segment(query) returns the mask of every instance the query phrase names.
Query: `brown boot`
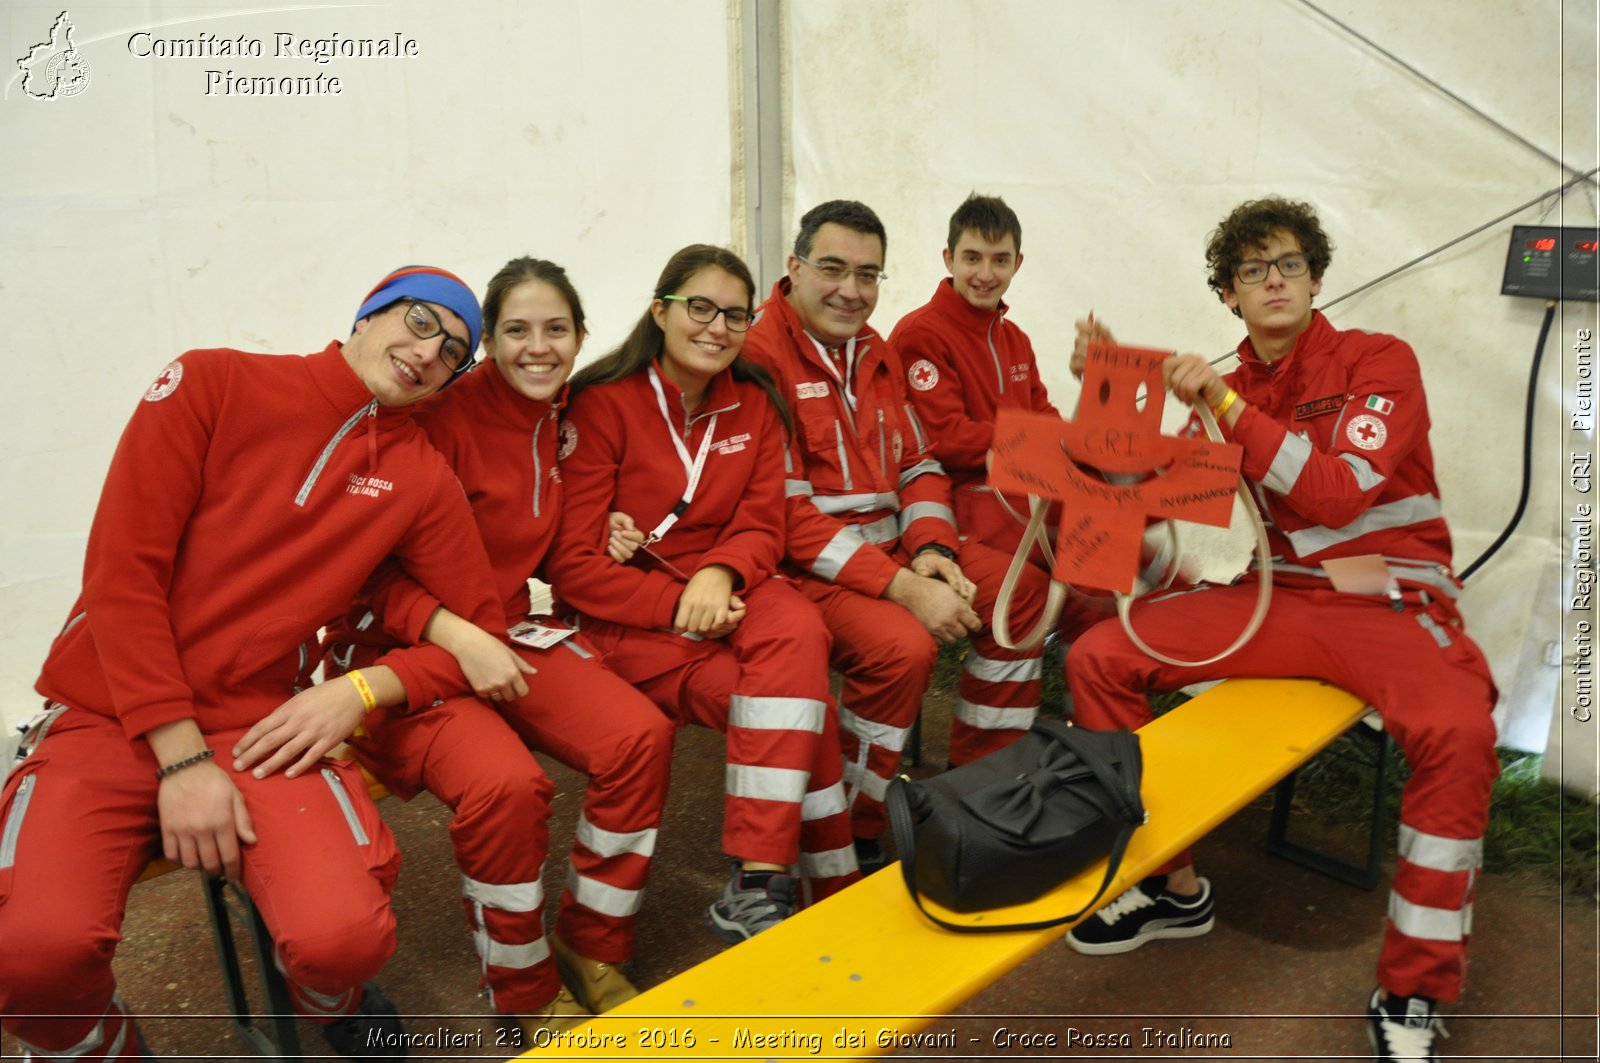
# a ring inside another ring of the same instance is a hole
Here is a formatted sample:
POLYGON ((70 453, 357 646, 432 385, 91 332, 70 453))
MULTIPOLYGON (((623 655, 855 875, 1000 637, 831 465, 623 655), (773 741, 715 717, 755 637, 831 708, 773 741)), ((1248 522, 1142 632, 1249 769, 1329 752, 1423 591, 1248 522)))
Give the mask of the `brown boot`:
MULTIPOLYGON (((581 1025, 588 1019, 593 1017, 590 1011, 577 1001, 564 985, 549 1003, 536 1011, 513 1017, 530 1039, 542 1031, 562 1031, 581 1025)), ((540 1043, 536 1040, 530 1043, 540 1043)))
POLYGON ((638 995, 639 991, 615 964, 588 959, 569 947, 555 934, 551 932, 547 937, 563 979, 579 1000, 596 1014, 606 1012, 638 995))

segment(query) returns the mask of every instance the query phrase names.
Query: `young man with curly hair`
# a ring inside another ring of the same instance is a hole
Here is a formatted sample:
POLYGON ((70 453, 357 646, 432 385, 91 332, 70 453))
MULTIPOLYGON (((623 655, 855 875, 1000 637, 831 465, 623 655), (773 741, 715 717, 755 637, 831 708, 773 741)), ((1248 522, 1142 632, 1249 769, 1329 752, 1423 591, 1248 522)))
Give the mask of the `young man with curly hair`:
MULTIPOLYGON (((1400 809, 1399 852, 1374 990, 1366 1005, 1377 1060, 1435 1060, 1436 1003, 1459 998, 1490 794, 1498 769, 1491 711, 1497 695, 1484 655, 1463 630, 1448 526, 1443 515, 1428 436, 1430 420, 1417 359, 1410 346, 1394 336, 1338 329, 1313 306, 1333 250, 1311 206, 1274 197, 1243 203, 1223 220, 1206 247, 1210 286, 1247 327, 1236 370, 1220 375, 1202 355, 1175 355, 1163 368, 1167 388, 1182 401, 1210 406, 1227 438, 1244 449, 1242 472, 1265 507, 1274 559, 1272 603, 1264 626, 1242 650, 1204 668, 1166 666, 1136 649, 1117 622, 1103 623, 1076 642, 1066 668, 1079 724, 1095 728, 1138 727, 1152 716, 1144 693, 1232 676, 1321 678, 1349 690, 1375 707, 1412 768, 1400 809)), ((1158 938, 1199 937, 1213 926, 1213 897, 1187 851, 1069 933, 1068 944, 1089 956, 1121 953, 1158 938)), ((1169 656, 1202 658, 1217 652, 1245 626, 1257 593, 1254 571, 1229 586, 1204 585, 1135 607, 1131 623, 1147 642, 1169 656)), ((1111 339, 1103 325, 1080 320, 1073 363, 1080 372, 1089 342, 1111 339)))

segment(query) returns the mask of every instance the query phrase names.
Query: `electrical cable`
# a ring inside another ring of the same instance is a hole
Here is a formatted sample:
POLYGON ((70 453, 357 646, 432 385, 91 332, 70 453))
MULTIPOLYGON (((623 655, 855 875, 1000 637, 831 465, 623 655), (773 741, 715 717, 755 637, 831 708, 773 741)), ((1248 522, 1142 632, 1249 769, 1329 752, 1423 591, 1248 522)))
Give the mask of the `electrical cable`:
MULTIPOLYGON (((1352 36, 1449 98, 1456 103, 1546 159, 1555 163, 1568 173, 1577 173, 1576 168, 1567 164, 1561 159, 1535 144, 1397 56, 1308 0, 1300 0, 1301 4, 1352 36)), ((1584 177, 1592 176, 1596 171, 1591 171, 1584 177)))
POLYGON ((1461 572, 1459 578, 1464 582, 1486 562, 1510 537, 1525 512, 1530 494, 1532 441, 1538 379, 1542 357, 1557 305, 1557 301, 1547 301, 1545 314, 1538 337, 1528 384, 1525 411, 1525 427, 1521 487, 1517 504, 1509 522, 1496 540, 1475 560, 1461 572))

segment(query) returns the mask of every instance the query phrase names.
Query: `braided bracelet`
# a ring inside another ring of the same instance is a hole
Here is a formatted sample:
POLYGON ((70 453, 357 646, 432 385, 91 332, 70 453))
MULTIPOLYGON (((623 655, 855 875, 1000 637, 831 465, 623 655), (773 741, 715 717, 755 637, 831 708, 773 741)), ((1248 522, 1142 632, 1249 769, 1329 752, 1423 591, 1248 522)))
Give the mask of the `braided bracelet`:
POLYGON ((171 775, 185 768, 204 762, 214 756, 214 749, 207 748, 199 753, 160 768, 155 772, 155 776, 158 780, 162 780, 171 775))

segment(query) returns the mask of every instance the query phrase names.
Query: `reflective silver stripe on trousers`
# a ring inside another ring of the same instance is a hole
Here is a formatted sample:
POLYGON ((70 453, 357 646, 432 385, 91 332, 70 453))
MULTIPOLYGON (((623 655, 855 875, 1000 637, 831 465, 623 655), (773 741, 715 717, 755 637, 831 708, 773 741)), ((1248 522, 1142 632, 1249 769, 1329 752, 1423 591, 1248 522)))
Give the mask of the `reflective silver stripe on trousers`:
POLYGON ((1448 648, 1452 641, 1449 632, 1436 623, 1431 617, 1424 613, 1419 613, 1415 615, 1418 622, 1433 638, 1441 648, 1448 648))
POLYGON ((322 768, 321 773, 342 813, 357 845, 364 846, 369 844, 369 839, 357 815, 352 799, 347 791, 339 774, 331 768, 322 768))
POLYGON ((461 888, 464 896, 486 907, 508 912, 528 912, 540 909, 543 905, 542 883, 537 880, 527 882, 496 884, 481 882, 463 874, 461 888))
POLYGON ((808 879, 841 877, 858 870, 858 865, 854 845, 832 850, 814 853, 801 852, 798 857, 798 866, 802 875, 808 879))
POLYGON ((955 527, 955 516, 951 508, 941 503, 929 502, 918 502, 905 507, 899 514, 899 527, 902 531, 908 528, 914 521, 929 517, 941 519, 955 527))
POLYGON ((1467 905, 1461 910, 1442 909, 1415 904, 1406 900, 1397 893, 1391 892, 1389 902, 1388 917, 1398 931, 1408 937, 1425 940, 1448 941, 1462 941, 1470 932, 1472 905, 1467 905))
POLYGON ((813 486, 809 481, 797 479, 785 479, 785 498, 813 496, 813 486))
POLYGON ((810 567, 811 572, 819 578, 832 582, 837 579, 841 571, 858 549, 865 545, 865 540, 860 530, 852 525, 843 525, 812 563, 810 567))
POLYGON ((842 780, 823 789, 806 792, 802 800, 801 817, 802 821, 814 821, 845 812, 847 808, 842 780))
MULTIPOLYGON (((883 509, 899 510, 899 497, 893 492, 877 492, 814 496, 813 504, 823 513, 836 516, 854 512, 868 513, 883 509)), ((811 494, 808 483, 806 494, 811 494)))
POLYGON ((1262 485, 1278 494, 1286 495, 1290 492, 1305 468, 1313 449, 1310 443, 1296 435, 1286 432, 1270 464, 1266 474, 1261 481, 1262 485))
POLYGON ((483 965, 514 969, 525 969, 533 967, 549 958, 548 944, 542 936, 530 942, 522 944, 509 944, 496 941, 489 937, 485 930, 474 931, 474 944, 483 965))
POLYGON ((1338 455, 1339 459, 1345 462, 1353 470, 1358 485, 1363 492, 1368 491, 1386 481, 1386 477, 1376 471, 1366 459, 1352 453, 1345 452, 1338 455))
POLYGON ((1438 497, 1427 494, 1420 494, 1372 507, 1350 523, 1338 528, 1315 526, 1297 531, 1288 532, 1287 536, 1298 555, 1305 557, 1376 531, 1400 528, 1434 519, 1442 519, 1442 508, 1438 497))
POLYGON ((1454 839, 1424 833, 1403 823, 1399 826, 1398 855, 1414 865, 1442 872, 1457 872, 1477 869, 1482 865, 1483 838, 1465 839, 1454 839))
POLYGON ((780 801, 799 804, 803 799, 809 779, 809 772, 791 769, 750 765, 728 764, 725 770, 725 790, 728 795, 742 798, 780 801))
POLYGON ((753 730, 785 730, 806 731, 820 734, 823 730, 827 705, 815 699, 732 695, 730 699, 729 726, 753 730))
POLYGON ((999 707, 976 704, 958 697, 954 711, 955 718, 974 728, 988 730, 1024 730, 1030 727, 1039 706, 1017 707, 999 707))
POLYGON ((900 489, 904 490, 911 481, 920 476, 930 474, 943 475, 944 471, 941 464, 937 460, 927 457, 901 472, 898 483, 900 489))
POLYGON ((899 538, 901 525, 899 521, 905 519, 905 513, 901 513, 899 520, 893 514, 867 524, 856 525, 865 540, 870 543, 877 545, 892 542, 899 538))
MULTIPOLYGON (((337 994, 326 994, 318 992, 296 982, 295 988, 300 998, 300 1006, 309 1014, 313 1013, 327 1017, 337 1017, 350 1013, 355 1003, 356 988, 353 987, 337 994)), ((273 957, 274 965, 284 978, 291 981, 280 953, 275 946, 273 957)))
MULTIPOLYGON (((846 762, 843 772, 845 785, 848 789, 862 793, 879 802, 884 801, 889 780, 873 773, 862 762, 846 762)), ((854 803, 853 796, 850 803, 854 803)))
POLYGON ((1042 660, 1038 656, 1021 660, 1001 660, 986 658, 969 648, 964 667, 967 674, 980 681, 987 682, 1024 682, 1042 679, 1042 660))
POLYGON ((601 914, 620 919, 628 918, 637 914, 642 905, 643 891, 621 888, 581 875, 569 866, 567 880, 567 886, 579 905, 601 914))
POLYGON ((840 722, 841 726, 855 736, 863 743, 877 746, 898 753, 902 751, 911 728, 902 728, 869 720, 854 713, 841 704, 839 708, 840 722))
POLYGON ((80 1042, 63 1050, 51 1050, 43 1049, 17 1038, 23 1059, 60 1060, 80 1059, 92 1053, 104 1059, 115 1059, 123 1053, 129 1028, 134 1024, 119 996, 114 994, 106 1009, 93 1027, 80 1042), (116 1038, 101 1052, 106 1022, 114 1012, 122 1019, 116 1038))
POLYGON ((585 815, 580 815, 576 831, 576 840, 599 857, 608 859, 625 854, 634 854, 648 859, 652 856, 657 838, 657 828, 651 828, 630 832, 613 832, 594 825, 585 815))
POLYGON ((561 645, 565 646, 568 650, 583 659, 591 659, 594 655, 582 646, 569 638, 562 640, 561 645))

